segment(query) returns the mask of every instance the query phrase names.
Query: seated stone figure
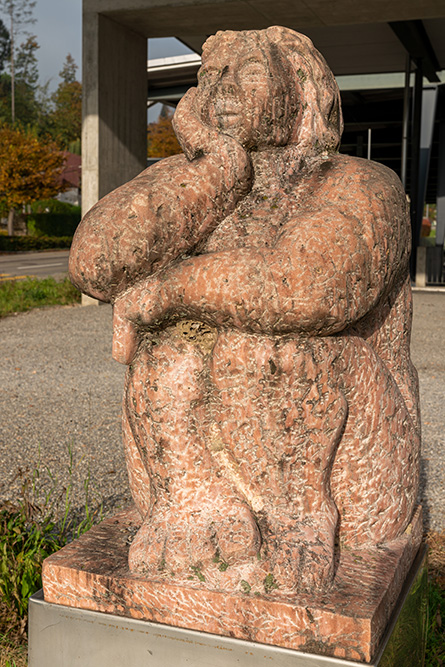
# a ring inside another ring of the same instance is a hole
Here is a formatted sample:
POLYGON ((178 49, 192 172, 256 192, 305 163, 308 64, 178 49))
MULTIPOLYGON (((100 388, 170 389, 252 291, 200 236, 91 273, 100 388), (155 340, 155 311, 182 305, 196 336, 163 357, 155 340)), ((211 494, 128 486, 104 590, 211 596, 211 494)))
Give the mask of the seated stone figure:
POLYGON ((418 489, 419 449, 418 382, 410 358, 411 298, 408 268, 410 230, 405 195, 395 174, 379 164, 338 154, 342 125, 339 93, 332 73, 309 39, 281 26, 260 31, 220 32, 205 42, 197 89, 191 89, 179 104, 173 122, 185 154, 165 159, 101 200, 85 217, 75 236, 69 265, 73 282, 89 295, 114 304, 114 358, 128 366, 124 400, 124 440, 131 490, 143 522, 129 550, 129 568, 156 579, 165 577, 192 586, 280 594, 323 589, 331 584, 341 549, 387 544, 402 534, 412 518, 418 489))

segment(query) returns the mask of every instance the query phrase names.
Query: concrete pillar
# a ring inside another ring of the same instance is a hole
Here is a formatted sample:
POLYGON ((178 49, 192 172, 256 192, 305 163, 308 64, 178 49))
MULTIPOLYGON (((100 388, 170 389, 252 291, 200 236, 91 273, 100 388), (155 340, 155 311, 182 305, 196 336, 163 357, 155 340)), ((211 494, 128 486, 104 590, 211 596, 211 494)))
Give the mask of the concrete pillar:
POLYGON ((99 199, 123 183, 131 179, 146 167, 147 91, 147 38, 100 14, 86 11, 83 15, 83 118, 82 141, 82 209, 83 215, 99 199))
POLYGON ((415 286, 418 287, 425 287, 427 283, 427 248, 423 246, 418 246, 417 249, 413 247, 413 252, 416 252, 416 263, 415 286))
POLYGON ((437 197, 436 239, 436 245, 443 248, 445 241, 445 85, 440 87, 439 108, 439 119, 440 123, 439 138, 439 153, 438 174, 437 197))
MULTIPOLYGON (((103 196, 135 176, 147 166, 147 38, 96 12, 84 11, 83 16, 83 116, 82 139, 82 211, 83 215, 103 196)), ((99 304, 95 299, 82 294, 82 305, 99 304)))

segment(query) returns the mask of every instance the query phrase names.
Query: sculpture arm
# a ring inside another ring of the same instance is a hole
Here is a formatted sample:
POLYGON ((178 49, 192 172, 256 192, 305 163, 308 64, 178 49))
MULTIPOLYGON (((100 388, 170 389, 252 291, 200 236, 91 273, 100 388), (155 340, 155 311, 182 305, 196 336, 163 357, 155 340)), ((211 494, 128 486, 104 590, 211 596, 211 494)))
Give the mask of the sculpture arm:
POLYGON ((189 252, 216 227, 219 221, 232 211, 241 197, 249 190, 251 182, 251 166, 249 156, 235 140, 205 126, 199 118, 194 108, 195 89, 191 89, 183 98, 175 114, 175 130, 186 155, 173 156, 143 171, 140 175, 103 198, 88 212, 77 229, 71 249, 69 270, 72 282, 82 291, 102 301, 112 301, 126 288, 170 263, 174 259, 189 252))
POLYGON ((122 360, 129 359, 136 348, 128 344, 138 325, 155 328, 182 317, 194 318, 221 327, 233 327, 252 332, 271 334, 331 335, 342 330, 365 315, 377 302, 398 271, 406 267, 409 251, 409 231, 403 193, 391 184, 380 189, 348 190, 342 198, 314 211, 308 210, 289 223, 273 247, 245 247, 202 255, 187 259, 138 284, 115 304, 115 359, 122 360), (353 212, 347 213, 348 204, 354 205, 353 212))

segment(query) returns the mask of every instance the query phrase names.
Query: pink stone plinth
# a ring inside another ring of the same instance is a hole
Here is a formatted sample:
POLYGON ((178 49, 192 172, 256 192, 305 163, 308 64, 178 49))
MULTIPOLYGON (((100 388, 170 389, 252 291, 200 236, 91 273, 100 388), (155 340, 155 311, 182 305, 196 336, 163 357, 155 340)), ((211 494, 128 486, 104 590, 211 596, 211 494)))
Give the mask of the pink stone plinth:
POLYGON ((325 593, 289 595, 273 589, 263 594, 245 592, 233 593, 210 589, 198 568, 194 568, 188 580, 175 581, 174 577, 160 572, 145 579, 143 574, 130 571, 128 564, 129 545, 140 524, 139 513, 134 509, 126 510, 104 521, 77 540, 45 560, 42 575, 45 601, 52 603, 135 618, 273 645, 348 659, 370 662, 375 654, 406 577, 420 544, 422 532, 421 510, 419 506, 405 532, 395 540, 379 547, 343 550, 339 557, 333 585, 325 593))

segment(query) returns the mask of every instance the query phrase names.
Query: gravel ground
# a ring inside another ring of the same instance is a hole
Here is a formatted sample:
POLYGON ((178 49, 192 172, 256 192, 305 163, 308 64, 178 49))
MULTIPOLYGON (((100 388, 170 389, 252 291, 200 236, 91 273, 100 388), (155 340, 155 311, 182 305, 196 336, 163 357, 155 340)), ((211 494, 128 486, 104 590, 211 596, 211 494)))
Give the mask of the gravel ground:
MULTIPOLYGON (((19 494, 24 480, 38 473, 40 489, 47 490, 54 484, 51 500, 59 500, 59 510, 63 511, 65 492, 68 488, 73 508, 81 508, 85 502, 85 480, 90 479, 90 495, 103 499, 105 511, 109 512, 130 502, 120 431, 120 410, 125 368, 111 359, 111 310, 109 306, 55 308, 36 310, 0 320, 0 500, 13 499, 19 494)), ((445 529, 445 467, 443 453, 445 438, 445 293, 422 291, 414 294, 414 317, 412 355, 420 376, 423 429, 422 493, 427 529, 440 531, 445 529)))
POLYGON ((424 510, 426 529, 445 532, 445 289, 441 291, 414 291, 414 313, 411 352, 413 361, 418 371, 420 386, 422 426, 421 498, 424 510))
MULTIPOLYGON (((55 498, 70 486, 74 508, 85 503, 84 484, 90 473, 92 493, 104 498, 107 510, 130 500, 121 440, 120 415, 125 368, 111 359, 111 306, 77 306, 35 310, 0 320, 0 378, 2 390, 0 396, 0 497, 11 499, 19 492, 23 479, 39 469, 43 488, 48 489, 51 481, 49 477, 57 478, 55 498)), ((63 511, 64 497, 60 504, 63 511)))

